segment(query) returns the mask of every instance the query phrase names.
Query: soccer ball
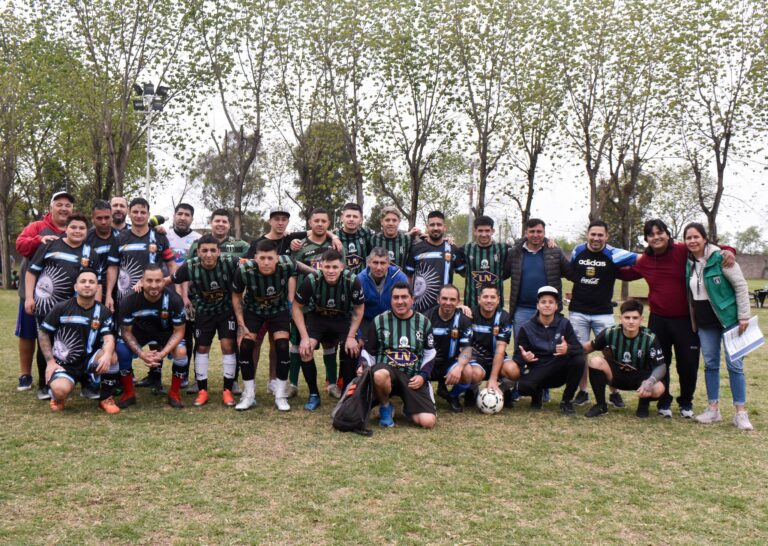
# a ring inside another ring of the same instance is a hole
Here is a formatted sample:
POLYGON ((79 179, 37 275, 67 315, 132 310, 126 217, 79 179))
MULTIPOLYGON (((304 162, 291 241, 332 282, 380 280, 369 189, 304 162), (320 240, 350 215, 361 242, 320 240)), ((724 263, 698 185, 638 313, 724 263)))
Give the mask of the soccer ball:
POLYGON ((483 414, 495 414, 501 412, 504 406, 504 402, 503 395, 499 392, 495 390, 490 391, 486 388, 479 392, 476 401, 477 406, 483 414))

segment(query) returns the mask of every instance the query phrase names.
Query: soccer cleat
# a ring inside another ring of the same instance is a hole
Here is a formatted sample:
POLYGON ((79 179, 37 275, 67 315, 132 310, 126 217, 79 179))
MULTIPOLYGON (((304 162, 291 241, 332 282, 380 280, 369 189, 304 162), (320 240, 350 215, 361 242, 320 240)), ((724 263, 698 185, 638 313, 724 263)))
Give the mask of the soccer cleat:
POLYGON ((291 407, 286 397, 282 397, 276 396, 275 401, 276 408, 280 411, 290 411, 291 407))
POLYGON ((204 390, 199 390, 198 394, 193 403, 194 407, 201 407, 207 403, 209 399, 208 391, 204 390))
POLYGON ((132 396, 126 397, 124 394, 117 402, 117 406, 121 409, 125 409, 130 406, 136 405, 137 401, 136 396, 132 396))
POLYGON ((513 397, 514 396, 513 392, 513 388, 508 390, 504 391, 504 408, 508 409, 512 409, 514 407, 515 401, 513 397))
POLYGON ((749 420, 748 415, 746 411, 737 411, 734 416, 733 421, 733 425, 740 430, 749 431, 753 430, 753 426, 749 420))
POLYGON ((543 407, 543 391, 539 391, 531 397, 530 409, 540 411, 543 407))
POLYGON ((234 381, 233 384, 231 391, 233 395, 241 395, 243 391, 241 387, 237 381, 234 381))
POLYGON ((342 395, 341 389, 339 387, 336 383, 334 383, 326 385, 326 390, 330 396, 336 399, 340 399, 342 395))
POLYGON ((51 399, 51 395, 49 389, 46 384, 38 389, 36 395, 38 400, 44 401, 45 400, 49 400, 51 399))
POLYGON ((574 407, 573 402, 569 401, 561 401, 559 406, 562 414, 570 417, 576 415, 576 411, 574 407))
POLYGON ((167 394, 167 393, 162 384, 163 383, 158 383, 151 387, 151 394, 157 396, 162 396, 167 394))
POLYGON ((662 417, 667 418, 672 418, 672 412, 670 408, 668 407, 661 407, 657 409, 657 414, 662 417))
POLYGON ((694 417, 694 421, 698 423, 705 424, 710 424, 722 421, 722 417, 719 408, 713 409, 708 407, 704 412, 694 417))
POLYGON ((609 396, 609 401, 614 407, 618 408, 622 408, 627 407, 622 397, 618 391, 615 392, 612 392, 609 396))
POLYGON ((579 406, 589 403, 589 396, 588 392, 580 389, 573 401, 573 404, 579 406))
POLYGON ((50 409, 55 412, 58 411, 63 411, 64 409, 64 402, 62 401, 58 401, 51 397, 49 403, 50 409))
POLYGON ((100 409, 106 413, 111 415, 120 413, 120 409, 114 400, 112 396, 100 401, 98 405, 100 409))
POLYGON ((33 377, 27 374, 19 375, 18 382, 17 391, 26 391, 31 390, 33 382, 33 377))
POLYGON ((257 405, 256 399, 252 396, 242 395, 239 403, 234 407, 238 411, 245 411, 256 407, 257 405))
POLYGON ((176 398, 174 397, 169 395, 167 398, 167 402, 172 408, 177 409, 183 409, 184 405, 180 398, 176 398))
POLYGON ((229 389, 224 389, 222 393, 222 400, 224 405, 230 407, 235 406, 235 399, 232 391, 228 390, 229 389))
POLYGON ((292 398, 296 397, 298 393, 298 386, 291 383, 289 383, 286 388, 286 397, 288 398, 292 398))
POLYGON ((584 416, 588 418, 593 418, 598 417, 604 414, 608 413, 608 409, 607 404, 596 404, 588 409, 584 416))
POLYGON ((438 382, 436 394, 442 398, 447 400, 449 396, 449 392, 446 384, 444 380, 445 379, 442 379, 438 381, 438 382))
POLYGON ((314 411, 318 409, 321 403, 321 400, 319 394, 310 394, 308 401, 304 406, 304 409, 310 411, 314 411))
POLYGON ((379 411, 379 426, 387 428, 394 427, 395 423, 393 417, 394 413, 394 409, 391 402, 386 405, 380 406, 379 411))
POLYGON ((152 374, 150 373, 141 380, 137 381, 134 383, 136 387, 146 388, 149 387, 155 387, 159 383, 161 383, 161 378, 156 374, 152 374))
POLYGON ((82 385, 80 393, 80 396, 89 400, 98 400, 100 396, 98 391, 93 390, 89 385, 82 385))
POLYGON ((197 384, 197 382, 191 382, 188 387, 186 391, 187 394, 196 394, 199 392, 199 388, 197 384))
POLYGON ((449 405, 451 411, 455 413, 459 413, 463 412, 463 408, 460 402, 458 397, 449 396, 446 399, 449 405))
POLYGON ((288 384, 287 380, 275 379, 269 382, 273 384, 273 390, 275 397, 275 405, 279 411, 290 411, 291 407, 289 403, 286 394, 288 384))
POLYGON ((694 417, 694 413, 692 405, 683 405, 685 406, 681 406, 679 410, 680 416, 686 419, 691 419, 694 417))
POLYGON ((650 399, 642 398, 638 400, 638 405, 636 411, 636 416, 639 418, 648 418, 650 415, 650 399))

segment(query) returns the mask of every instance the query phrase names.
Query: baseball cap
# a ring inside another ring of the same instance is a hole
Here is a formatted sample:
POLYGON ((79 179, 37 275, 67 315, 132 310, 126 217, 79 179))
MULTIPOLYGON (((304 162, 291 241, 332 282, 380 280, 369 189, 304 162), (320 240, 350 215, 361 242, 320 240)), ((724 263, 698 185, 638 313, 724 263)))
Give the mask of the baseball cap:
POLYGON ((554 297, 559 301, 559 293, 557 289, 551 286, 546 285, 538 289, 537 296, 537 301, 541 297, 545 295, 550 295, 554 297))
POLYGON ((75 203, 75 199, 73 195, 70 193, 66 191, 61 191, 54 193, 51 198, 51 203, 63 197, 67 199, 73 204, 75 203))
POLYGON ((287 216, 290 217, 290 212, 289 212, 283 207, 277 206, 279 207, 273 207, 270 211, 269 218, 273 218, 271 217, 277 214, 282 214, 287 216))

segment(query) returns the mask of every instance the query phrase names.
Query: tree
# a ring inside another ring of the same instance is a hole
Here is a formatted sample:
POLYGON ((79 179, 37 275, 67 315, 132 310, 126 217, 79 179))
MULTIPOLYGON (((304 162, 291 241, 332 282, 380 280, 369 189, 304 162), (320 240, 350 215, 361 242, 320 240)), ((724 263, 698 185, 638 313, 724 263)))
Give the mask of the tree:
POLYGON ((717 220, 725 187, 725 174, 729 157, 734 151, 734 140, 740 136, 747 148, 767 127, 764 113, 765 91, 768 80, 766 44, 768 33, 768 6, 763 0, 686 0, 679 3, 675 22, 681 33, 679 52, 674 63, 677 100, 673 111, 679 125, 682 152, 693 172, 698 204, 707 219, 708 233, 712 241, 718 241, 717 220), (713 161, 716 185, 711 196, 706 190, 704 174, 713 161))
MULTIPOLYGON (((697 219, 701 212, 696 206, 696 192, 691 169, 684 167, 664 167, 657 173, 649 173, 655 180, 652 191, 653 196, 646 218, 659 217, 666 223, 675 239, 681 240, 684 226, 697 219)), ((710 186, 714 186, 714 180, 708 174, 709 180, 710 186)))
POLYGON ((734 237, 733 243, 740 254, 765 254, 768 250, 768 243, 764 240, 762 230, 757 226, 750 226, 744 230, 736 233, 734 237))

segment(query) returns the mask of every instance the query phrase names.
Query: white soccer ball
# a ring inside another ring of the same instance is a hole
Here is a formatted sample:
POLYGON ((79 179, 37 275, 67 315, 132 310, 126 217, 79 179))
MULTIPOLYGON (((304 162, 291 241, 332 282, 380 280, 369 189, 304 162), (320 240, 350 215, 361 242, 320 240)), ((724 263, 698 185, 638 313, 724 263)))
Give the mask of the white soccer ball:
POLYGON ((487 414, 495 414, 501 412, 504 406, 504 402, 503 395, 499 392, 495 390, 488 390, 487 388, 480 391, 476 399, 476 403, 481 412, 487 414))

